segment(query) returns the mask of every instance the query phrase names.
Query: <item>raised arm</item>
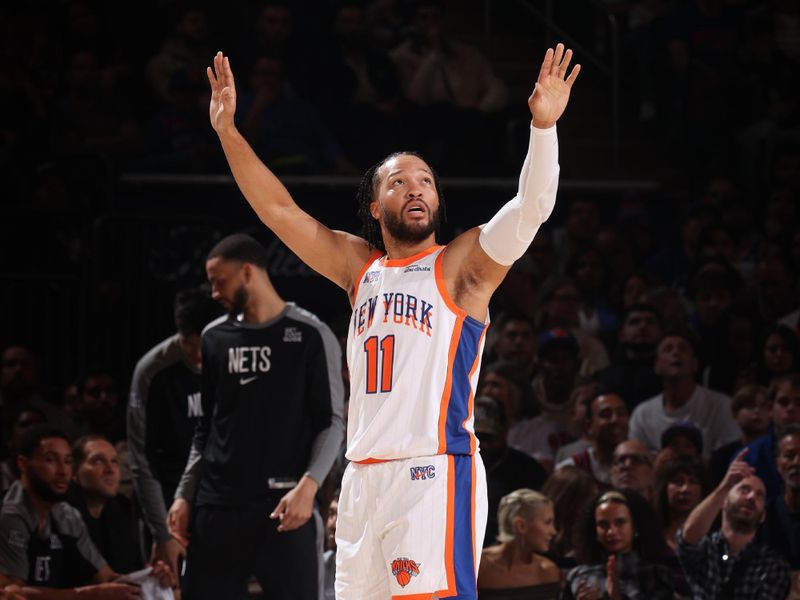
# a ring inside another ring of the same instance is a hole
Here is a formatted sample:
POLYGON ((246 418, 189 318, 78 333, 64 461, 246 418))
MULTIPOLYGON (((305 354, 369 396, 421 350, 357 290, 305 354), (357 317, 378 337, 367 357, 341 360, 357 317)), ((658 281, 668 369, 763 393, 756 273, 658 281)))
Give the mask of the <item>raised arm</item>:
POLYGON ((258 157, 235 126, 236 92, 234 78, 228 57, 219 52, 214 58, 214 68, 207 68, 207 74, 211 88, 210 115, 211 124, 218 135, 235 180, 241 191, 262 222, 274 232, 283 242, 309 266, 350 293, 356 276, 370 254, 366 241, 349 233, 329 229, 300 208, 294 201, 286 188, 258 157))
POLYGON ((521 257, 533 239, 540 226, 550 215, 554 206, 558 180, 558 143, 555 125, 567 106, 572 86, 580 71, 580 65, 575 65, 568 76, 568 68, 572 58, 572 50, 565 50, 564 44, 558 44, 555 49, 548 49, 543 60, 538 78, 528 102, 532 118, 529 149, 521 170, 518 192, 485 226, 467 231, 450 244, 444 258, 444 277, 450 290, 462 291, 455 299, 459 305, 475 317, 482 318, 491 295, 503 279, 514 261, 521 257))
POLYGON ((714 521, 722 508, 728 492, 739 482, 743 479, 754 474, 754 469, 743 459, 748 449, 744 448, 730 465, 722 482, 699 504, 693 510, 687 518, 682 530, 682 537, 687 544, 694 545, 700 542, 710 529, 714 521))

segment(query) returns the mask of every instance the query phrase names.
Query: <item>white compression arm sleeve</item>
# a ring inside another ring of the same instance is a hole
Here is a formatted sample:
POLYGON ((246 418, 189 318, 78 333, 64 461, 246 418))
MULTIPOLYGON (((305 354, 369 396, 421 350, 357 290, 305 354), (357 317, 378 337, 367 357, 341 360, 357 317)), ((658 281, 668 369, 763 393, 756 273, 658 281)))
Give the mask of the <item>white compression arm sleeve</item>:
POLYGON ((492 219, 482 228, 479 239, 482 248, 490 258, 499 264, 508 266, 521 257, 532 241, 541 224, 549 218, 555 203, 559 175, 558 154, 558 143, 556 126, 546 129, 538 129, 531 126, 531 131, 528 152, 521 171, 518 192, 516 196, 498 211, 492 219))

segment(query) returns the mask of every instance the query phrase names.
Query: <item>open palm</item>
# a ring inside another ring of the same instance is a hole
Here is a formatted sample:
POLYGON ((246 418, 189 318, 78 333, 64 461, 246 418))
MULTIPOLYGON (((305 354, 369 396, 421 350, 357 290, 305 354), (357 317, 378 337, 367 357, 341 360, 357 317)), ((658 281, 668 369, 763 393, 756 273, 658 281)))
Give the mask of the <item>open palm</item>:
POLYGON ((207 67, 207 74, 212 91, 209 109, 210 120, 214 130, 219 134, 232 127, 236 105, 236 94, 234 78, 228 58, 219 51, 214 58, 214 69, 207 67))
POLYGON ((534 125, 541 127, 548 127, 554 124, 563 113, 568 103, 571 89, 580 71, 581 66, 577 63, 567 77, 567 71, 572 58, 572 50, 566 50, 563 44, 559 43, 554 50, 550 48, 546 52, 535 87, 528 101, 534 125))

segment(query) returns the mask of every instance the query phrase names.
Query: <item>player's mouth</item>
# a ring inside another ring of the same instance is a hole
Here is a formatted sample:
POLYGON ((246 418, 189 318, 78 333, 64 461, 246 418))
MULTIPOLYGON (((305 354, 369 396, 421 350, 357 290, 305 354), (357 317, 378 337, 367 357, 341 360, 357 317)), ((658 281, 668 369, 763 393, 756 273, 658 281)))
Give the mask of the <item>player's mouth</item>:
POLYGON ((407 204, 404 212, 411 215, 416 216, 421 216, 427 214, 427 206, 423 202, 419 201, 412 201, 407 204))

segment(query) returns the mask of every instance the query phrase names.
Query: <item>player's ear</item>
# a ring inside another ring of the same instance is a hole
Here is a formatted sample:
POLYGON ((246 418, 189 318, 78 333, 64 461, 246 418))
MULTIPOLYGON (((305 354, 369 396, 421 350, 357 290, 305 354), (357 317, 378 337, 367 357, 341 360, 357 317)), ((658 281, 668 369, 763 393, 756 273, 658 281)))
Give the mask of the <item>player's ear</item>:
POLYGON ((369 205, 369 210, 372 217, 377 221, 380 212, 377 200, 373 197, 369 205))

